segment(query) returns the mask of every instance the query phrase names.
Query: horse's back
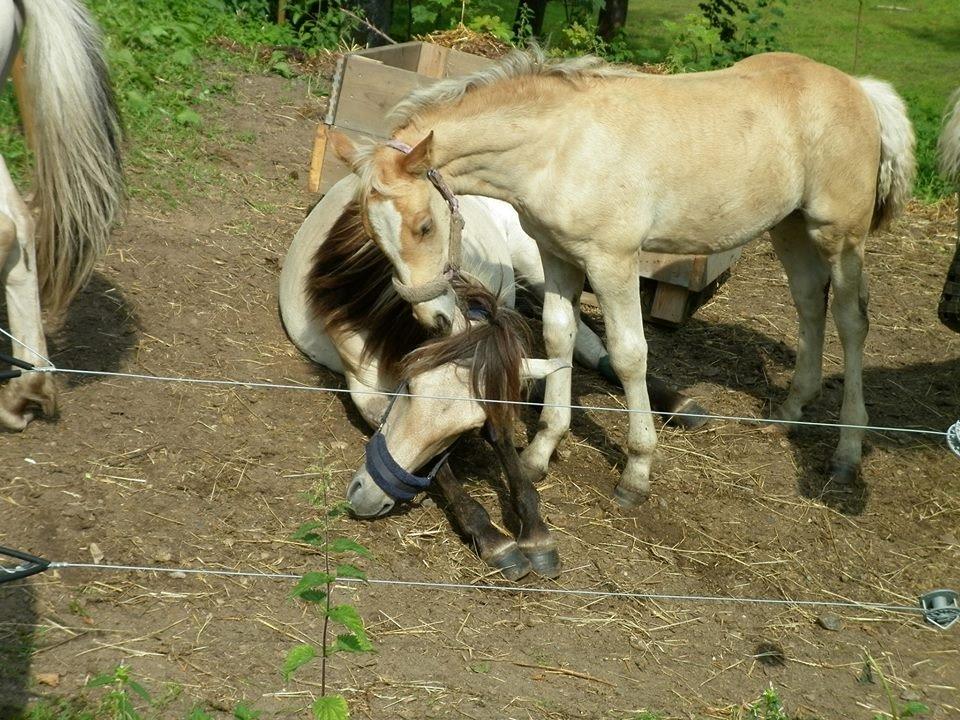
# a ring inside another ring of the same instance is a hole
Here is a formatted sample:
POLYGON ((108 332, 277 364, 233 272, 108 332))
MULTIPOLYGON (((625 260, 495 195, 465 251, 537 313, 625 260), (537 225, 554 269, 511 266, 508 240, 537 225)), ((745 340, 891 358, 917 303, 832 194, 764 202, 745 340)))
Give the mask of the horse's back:
POLYGON ((790 52, 752 56, 726 69, 701 73, 618 80, 597 91, 608 105, 599 103, 593 126, 596 134, 590 161, 608 154, 608 164, 625 174, 624 184, 643 189, 636 217, 624 218, 620 232, 627 232, 631 222, 645 231, 644 249, 665 252, 718 252, 748 241, 795 210, 806 209, 822 197, 856 197, 857 213, 869 213, 873 206, 879 157, 879 122, 869 97, 856 79, 836 69, 790 52), (618 115, 620 136, 606 130, 597 114, 618 115))

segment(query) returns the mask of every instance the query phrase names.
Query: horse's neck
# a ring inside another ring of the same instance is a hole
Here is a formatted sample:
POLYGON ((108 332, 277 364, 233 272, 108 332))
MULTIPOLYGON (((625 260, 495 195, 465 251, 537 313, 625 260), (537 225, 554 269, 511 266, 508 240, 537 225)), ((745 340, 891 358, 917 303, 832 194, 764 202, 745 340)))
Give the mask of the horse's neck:
POLYGON ((525 194, 529 183, 535 182, 531 169, 542 170, 544 157, 549 157, 546 147, 552 144, 542 131, 546 119, 532 108, 530 112, 509 112, 509 124, 493 110, 477 113, 463 110, 458 106, 423 115, 398 133, 397 137, 410 144, 416 144, 430 131, 434 131, 433 150, 433 163, 457 195, 470 194, 496 198, 512 203, 525 194))

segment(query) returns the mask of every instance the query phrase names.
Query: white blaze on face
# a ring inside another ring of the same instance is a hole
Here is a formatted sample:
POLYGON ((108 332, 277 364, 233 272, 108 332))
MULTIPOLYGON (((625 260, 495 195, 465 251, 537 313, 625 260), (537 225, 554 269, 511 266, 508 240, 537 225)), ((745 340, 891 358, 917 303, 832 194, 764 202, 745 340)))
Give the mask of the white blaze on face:
POLYGON ((402 217, 390 199, 382 202, 371 203, 369 207, 369 221, 376 236, 380 248, 387 256, 402 282, 408 283, 410 279, 408 270, 401 262, 400 256, 402 217))

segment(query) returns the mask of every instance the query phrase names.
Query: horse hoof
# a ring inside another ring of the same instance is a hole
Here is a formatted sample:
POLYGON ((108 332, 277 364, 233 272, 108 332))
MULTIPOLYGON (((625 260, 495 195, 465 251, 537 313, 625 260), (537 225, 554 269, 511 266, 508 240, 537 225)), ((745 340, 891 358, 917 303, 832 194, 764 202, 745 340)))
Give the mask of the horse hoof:
POLYGON ((531 549, 520 548, 532 566, 533 571, 538 575, 550 579, 555 579, 561 575, 561 562, 558 550, 554 547, 546 549, 529 548, 531 549))
POLYGON ((689 399, 674 411, 680 413, 684 413, 684 415, 673 415, 665 416, 664 425, 675 426, 685 430, 694 430, 702 427, 709 422, 709 411, 694 400, 689 399))
POLYGON ((500 571, 504 578, 512 582, 521 579, 530 573, 533 568, 530 561, 515 543, 511 543, 504 549, 490 557, 485 559, 486 564, 500 571))
POLYGON ((647 500, 649 496, 649 491, 644 491, 640 492, 617 485, 614 491, 613 498, 616 503, 625 509, 633 509, 637 507, 647 500))
POLYGON ((835 460, 831 460, 828 470, 828 477, 830 484, 839 487, 850 487, 856 484, 860 479, 860 465, 835 460))

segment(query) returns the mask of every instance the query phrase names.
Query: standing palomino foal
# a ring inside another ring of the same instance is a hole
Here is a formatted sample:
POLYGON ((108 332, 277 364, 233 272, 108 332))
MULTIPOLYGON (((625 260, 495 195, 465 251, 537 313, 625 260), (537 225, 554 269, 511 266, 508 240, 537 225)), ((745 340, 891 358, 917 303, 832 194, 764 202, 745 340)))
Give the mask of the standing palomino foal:
MULTIPOLYGON (((589 58, 551 62, 535 50, 511 55, 490 69, 416 90, 394 110, 398 122, 391 142, 359 149, 343 134, 333 136, 335 148, 361 178, 360 201, 376 240, 393 264, 400 285, 435 287, 450 258, 449 210, 430 181, 439 171, 453 192, 485 195, 510 202, 541 249, 545 274, 544 335, 548 355, 568 362, 573 351, 579 296, 586 275, 603 309, 613 368, 623 383, 630 415, 625 467, 615 495, 621 504, 632 507, 647 496, 656 439, 645 382, 647 349, 641 319, 637 250, 677 253, 715 253, 743 245, 767 229, 787 275, 800 320, 797 366, 789 394, 775 416, 794 421, 820 389, 827 290, 834 289, 833 312, 845 355, 842 423, 860 426, 868 421, 862 393, 862 355, 868 324, 863 255, 866 235, 896 217, 909 197, 914 172, 913 133, 902 101, 888 84, 851 76, 799 56, 779 53, 754 56, 720 71, 671 76, 646 75, 589 58)), ((540 430, 521 457, 527 474, 539 478, 570 421, 570 369, 548 376, 540 430)), ((832 480, 849 483, 859 472, 863 430, 843 427, 829 471, 832 480)), ((452 292, 442 289, 413 308, 425 327, 448 328, 455 314, 452 292)))
MULTIPOLYGON (((111 225, 124 195, 119 143, 121 132, 103 54, 101 34, 89 13, 78 0, 0 0, 0 87, 4 86, 16 54, 25 19, 29 30, 25 47, 26 87, 15 76, 21 113, 36 157, 36 223, 0 156, 0 285, 5 289, 10 330, 19 341, 45 356, 47 352, 41 314, 41 304, 50 317, 58 320, 77 291, 85 284, 106 247, 111 225)), ((0 394, 0 427, 21 431, 34 418, 33 403, 50 415, 56 410, 56 388, 50 373, 31 373, 11 380, 0 394)), ((24 346, 14 343, 13 356, 42 367, 47 363, 24 346)))

